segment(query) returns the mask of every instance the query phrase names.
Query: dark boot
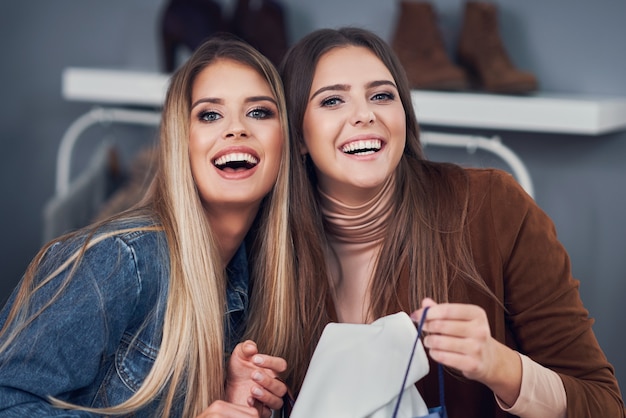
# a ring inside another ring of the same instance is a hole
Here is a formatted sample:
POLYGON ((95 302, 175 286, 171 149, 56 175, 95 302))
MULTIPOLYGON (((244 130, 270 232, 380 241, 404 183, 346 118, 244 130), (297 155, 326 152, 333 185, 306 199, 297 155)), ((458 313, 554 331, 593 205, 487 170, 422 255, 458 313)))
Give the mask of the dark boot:
POLYGON ((392 43, 392 47, 405 69, 411 88, 441 90, 461 90, 467 88, 467 80, 463 70, 452 63, 446 51, 442 36, 439 29, 436 16, 432 6, 428 3, 403 0, 401 6, 396 28, 392 43))
POLYGON ((501 93, 521 94, 536 90, 538 85, 535 75, 516 69, 509 58, 499 34, 496 6, 492 3, 476 1, 467 1, 465 7, 463 23, 457 48, 458 60, 486 91, 501 93))
POLYGON ((284 15, 283 7, 277 1, 271 0, 238 0, 232 19, 232 31, 241 38, 257 49, 277 66, 288 49, 288 41, 286 19, 284 15))
POLYGON ((177 67, 176 59, 178 48, 183 47, 192 52, 208 37, 214 33, 228 30, 228 25, 222 14, 221 6, 213 0, 169 0, 165 7, 161 17, 160 33, 161 37, 162 67, 163 71, 170 73, 177 67))

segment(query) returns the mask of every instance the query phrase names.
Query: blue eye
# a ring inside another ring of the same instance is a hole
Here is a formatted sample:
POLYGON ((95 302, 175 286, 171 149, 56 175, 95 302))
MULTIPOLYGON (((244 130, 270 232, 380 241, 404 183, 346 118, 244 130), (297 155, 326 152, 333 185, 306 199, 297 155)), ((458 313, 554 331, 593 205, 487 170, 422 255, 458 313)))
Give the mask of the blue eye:
POLYGON ((338 97, 334 96, 335 97, 330 97, 323 100, 322 99, 321 106, 324 107, 334 107, 344 102, 338 97))
POLYGON ((212 111, 201 111, 198 116, 199 120, 208 122, 212 122, 222 118, 222 117, 219 113, 212 111))
POLYGON ((247 113, 247 116, 251 117, 255 119, 267 119, 273 117, 275 114, 275 112, 267 108, 260 107, 252 110, 247 113))
POLYGON ((392 93, 384 92, 386 93, 379 93, 375 94, 372 98, 372 100, 377 101, 391 101, 395 99, 395 95, 392 93))

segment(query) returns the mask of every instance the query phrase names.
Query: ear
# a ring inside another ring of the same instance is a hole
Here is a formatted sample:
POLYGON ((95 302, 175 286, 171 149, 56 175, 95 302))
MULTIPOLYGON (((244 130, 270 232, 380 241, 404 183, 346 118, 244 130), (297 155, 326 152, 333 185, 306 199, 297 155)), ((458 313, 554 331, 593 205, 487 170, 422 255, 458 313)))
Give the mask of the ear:
POLYGON ((305 143, 303 141, 300 146, 300 154, 303 156, 307 154, 308 154, 308 150, 305 143))

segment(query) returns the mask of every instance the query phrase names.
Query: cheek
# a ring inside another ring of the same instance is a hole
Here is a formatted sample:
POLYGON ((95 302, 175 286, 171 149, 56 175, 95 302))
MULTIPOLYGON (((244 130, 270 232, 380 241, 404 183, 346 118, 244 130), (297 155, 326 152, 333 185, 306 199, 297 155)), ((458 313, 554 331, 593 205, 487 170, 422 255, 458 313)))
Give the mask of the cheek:
POLYGON ((303 154, 307 153, 314 154, 321 152, 326 153, 325 148, 333 143, 336 133, 335 129, 336 125, 329 115, 325 117, 322 117, 305 119, 303 125, 303 136, 304 142, 301 146, 301 150, 303 154))
POLYGON ((267 160, 270 164, 272 171, 277 173, 283 156, 285 143, 280 125, 263 131, 258 138, 261 142, 264 149, 264 153, 267 160))
POLYGON ((196 181, 201 179, 203 174, 211 163, 208 159, 208 151, 212 141, 206 137, 208 135, 201 135, 201 131, 196 130, 194 133, 193 129, 190 133, 188 148, 189 159, 191 172, 193 177, 196 181))
POLYGON ((406 120, 405 115, 402 109, 400 111, 392 113, 392 117, 390 121, 390 125, 392 129, 392 135, 395 137, 403 144, 406 142, 406 120))

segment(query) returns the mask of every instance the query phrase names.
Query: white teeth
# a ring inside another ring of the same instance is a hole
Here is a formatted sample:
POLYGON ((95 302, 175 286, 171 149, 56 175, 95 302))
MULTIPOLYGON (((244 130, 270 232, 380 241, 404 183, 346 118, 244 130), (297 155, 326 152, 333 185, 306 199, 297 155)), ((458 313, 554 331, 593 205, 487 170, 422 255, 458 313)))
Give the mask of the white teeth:
POLYGON ((381 140, 376 139, 372 140, 362 140, 351 142, 347 144, 342 147, 342 151, 345 153, 357 153, 361 151, 369 151, 378 150, 381 148, 382 144, 381 140))
POLYGON ((216 159, 213 163, 217 166, 223 166, 231 162, 246 162, 254 165, 258 163, 258 159, 250 154, 246 153, 229 153, 231 154, 226 154, 216 159))

